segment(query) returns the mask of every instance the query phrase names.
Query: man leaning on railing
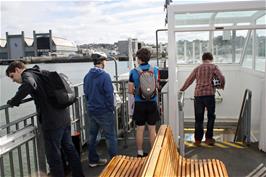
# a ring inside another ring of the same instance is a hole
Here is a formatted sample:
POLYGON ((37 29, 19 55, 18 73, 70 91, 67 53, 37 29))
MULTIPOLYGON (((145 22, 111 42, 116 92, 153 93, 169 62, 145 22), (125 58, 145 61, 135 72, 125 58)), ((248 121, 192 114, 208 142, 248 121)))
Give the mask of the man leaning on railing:
POLYGON ((14 97, 7 102, 8 105, 13 106, 19 106, 21 102, 27 95, 31 95, 35 102, 36 108, 38 115, 38 119, 41 125, 41 129, 43 132, 43 136, 44 140, 46 157, 49 165, 50 171, 50 175, 54 177, 64 177, 64 169, 62 161, 61 152, 61 146, 66 154, 72 170, 72 177, 82 177, 84 176, 79 156, 72 142, 71 136, 70 125, 70 116, 68 108, 60 108, 56 107, 52 104, 48 98, 41 73, 39 69, 35 67, 27 69, 23 62, 15 61, 10 64, 6 70, 6 75, 10 78, 16 83, 21 84, 19 88, 14 97))

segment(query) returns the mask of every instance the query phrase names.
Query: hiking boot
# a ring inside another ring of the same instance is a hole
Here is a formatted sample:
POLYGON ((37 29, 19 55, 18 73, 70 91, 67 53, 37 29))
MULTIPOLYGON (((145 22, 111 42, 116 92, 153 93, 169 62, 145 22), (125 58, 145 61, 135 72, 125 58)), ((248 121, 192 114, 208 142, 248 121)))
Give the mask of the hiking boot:
POLYGON ((201 144, 201 140, 195 140, 194 145, 196 146, 200 146, 201 144))
POLYGON ((207 139, 205 140, 205 144, 212 146, 214 146, 215 142, 215 139, 211 138, 212 139, 207 139))
POLYGON ((138 154, 137 157, 145 157, 149 154, 144 152, 143 155, 138 154))
POLYGON ((89 166, 93 168, 93 167, 102 166, 106 164, 107 163, 107 159, 102 159, 100 158, 98 162, 94 163, 89 163, 89 166))

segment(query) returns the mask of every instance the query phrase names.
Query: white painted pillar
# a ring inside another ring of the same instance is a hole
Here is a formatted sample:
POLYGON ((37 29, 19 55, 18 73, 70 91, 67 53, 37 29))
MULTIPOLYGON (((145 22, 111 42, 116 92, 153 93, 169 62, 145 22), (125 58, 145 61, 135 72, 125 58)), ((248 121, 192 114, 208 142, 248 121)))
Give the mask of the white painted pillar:
POLYGON ((202 53, 202 42, 200 42, 199 45, 199 58, 200 56, 199 60, 201 61, 202 53))
POLYGON ((193 60, 192 58, 193 62, 194 64, 196 60, 195 57, 195 42, 193 40, 193 60))
MULTIPOLYGON (((265 76, 264 77, 264 98, 263 98, 264 100, 262 104, 262 109, 263 113, 261 118, 260 127, 260 132, 259 145, 259 149, 265 152, 266 152, 266 127, 265 129, 266 125, 266 90, 265 92, 266 88, 266 72, 264 72, 265 76)), ((265 63, 265 71, 266 69, 266 61, 265 63)))
POLYGON ((187 54, 187 43, 188 42, 184 41, 184 62, 185 60, 187 64, 188 62, 187 59, 188 61, 187 54))
POLYGON ((175 26, 173 6, 168 6, 168 59, 169 65, 168 92, 168 106, 169 124, 171 127, 173 131, 173 135, 176 142, 180 142, 178 140, 179 132, 179 128, 178 107, 178 100, 177 93, 178 89, 177 80, 177 73, 176 46, 176 39, 174 30, 175 26))

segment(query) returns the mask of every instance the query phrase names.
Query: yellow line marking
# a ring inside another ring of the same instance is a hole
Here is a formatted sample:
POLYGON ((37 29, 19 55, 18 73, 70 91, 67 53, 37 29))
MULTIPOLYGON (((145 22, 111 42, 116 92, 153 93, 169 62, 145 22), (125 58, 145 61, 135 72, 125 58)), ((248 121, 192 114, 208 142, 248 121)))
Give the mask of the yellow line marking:
POLYGON ((224 145, 219 142, 215 142, 215 146, 222 148, 229 148, 229 147, 224 145))
POLYGON ((192 143, 194 142, 187 142, 186 140, 185 144, 186 146, 190 147, 194 147, 196 146, 192 143))
POLYGON ((222 143, 225 144, 229 146, 242 149, 245 148, 245 147, 241 145, 237 145, 237 144, 225 141, 222 143))

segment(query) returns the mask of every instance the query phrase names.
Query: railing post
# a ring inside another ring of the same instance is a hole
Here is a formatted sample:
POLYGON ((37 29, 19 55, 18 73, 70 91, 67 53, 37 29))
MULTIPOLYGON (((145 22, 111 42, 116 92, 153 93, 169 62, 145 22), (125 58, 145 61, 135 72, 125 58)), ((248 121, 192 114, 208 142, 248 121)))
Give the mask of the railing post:
POLYGON ((180 154, 184 156, 185 154, 184 137, 184 109, 183 111, 184 103, 184 92, 179 92, 178 95, 178 107, 179 111, 178 109, 179 115, 179 144, 180 154))
POLYGON ((45 174, 47 173, 45 152, 44 147, 43 133, 39 122, 37 119, 37 125, 38 129, 35 130, 36 135, 37 149, 38 160, 39 170, 39 176, 41 176, 41 173, 45 173, 45 174))
MULTIPOLYGON (((10 122, 9 116, 9 112, 8 108, 9 110, 8 106, 6 109, 5 107, 5 114, 6 120, 6 124, 9 124, 10 122)), ((10 127, 7 127, 7 134, 11 133, 10 132, 10 127)))
POLYGON ((125 110, 126 102, 126 94, 125 81, 122 81, 122 92, 123 96, 122 103, 124 105, 120 108, 122 108, 122 120, 124 132, 124 147, 127 148, 127 142, 128 134, 127 125, 128 123, 126 117, 126 108, 125 110))
POLYGON ((0 173, 1 177, 5 177, 4 169, 4 165, 3 158, 4 157, 0 156, 0 173))
MULTIPOLYGON (((80 114, 81 116, 80 112, 80 108, 79 110, 80 106, 80 99, 78 99, 75 103, 74 107, 75 111, 75 119, 79 119, 76 121, 76 128, 79 132, 80 130, 80 116, 81 118, 80 114)), ((75 96, 78 97, 79 97, 79 93, 78 86, 75 86, 74 88, 75 96)))

